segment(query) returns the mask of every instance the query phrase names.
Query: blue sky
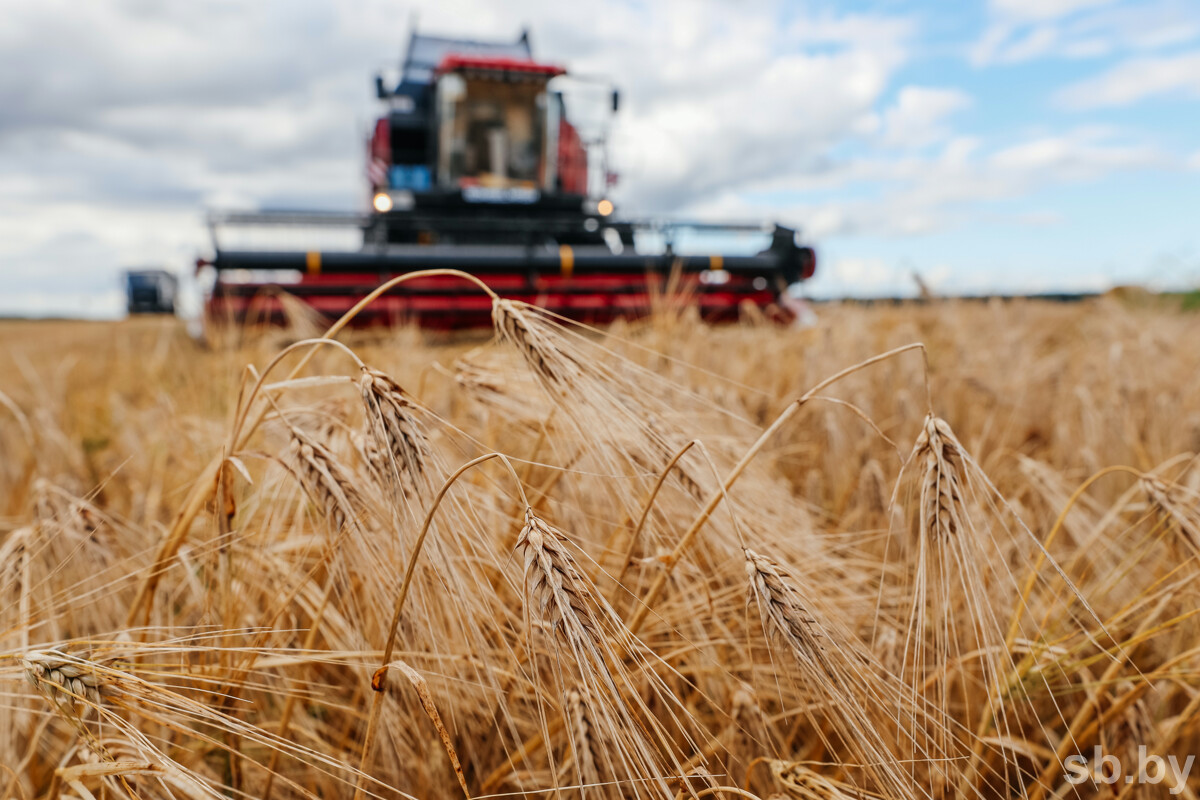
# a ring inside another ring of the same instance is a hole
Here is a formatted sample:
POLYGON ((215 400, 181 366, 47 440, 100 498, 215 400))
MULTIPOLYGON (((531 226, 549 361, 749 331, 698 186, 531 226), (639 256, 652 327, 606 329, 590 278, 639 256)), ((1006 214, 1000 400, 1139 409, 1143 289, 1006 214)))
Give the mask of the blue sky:
POLYGON ((912 271, 944 292, 1098 289, 1129 282, 1169 286, 1200 285, 1200 4, 1192 0, 990 0, 978 3, 792 2, 689 0, 586 2, 447 0, 436 2, 165 2, 0 2, 0 313, 120 314, 119 270, 152 263, 184 272, 208 246, 201 215, 208 207, 360 208, 365 203, 361 141, 374 116, 371 76, 395 67, 414 17, 425 32, 511 39, 528 25, 538 57, 611 78, 623 89, 622 109, 612 128, 612 159, 623 177, 614 197, 625 214, 779 221, 801 227, 820 252, 821 268, 808 291, 822 296, 913 293, 912 271))
POLYGON ((1200 54, 1200 5, 1180 3, 1016 3, 953 10, 949 4, 916 12, 919 44, 910 60, 894 74, 890 103, 905 85, 942 86, 963 92, 964 105, 946 115, 942 140, 926 147, 934 152, 959 137, 975 138, 982 154, 1025 146, 1027 159, 1037 163, 1038 143, 1043 144, 1046 173, 994 200, 983 199, 963 211, 958 221, 900 242, 895 237, 835 236, 827 239, 827 256, 869 259, 894 268, 902 262, 932 273, 949 289, 985 290, 997 285, 1018 290, 1080 285, 1101 287, 1117 282, 1195 284, 1200 278, 1200 251, 1194 209, 1200 208, 1200 54), (1067 169, 1049 145, 1059 139, 1078 159, 1077 169, 1067 169))
MULTIPOLYGON (((1125 282, 1172 286, 1200 283, 1200 239, 1194 211, 1200 204, 1200 4, 1170 2, 1028 2, 1013 0, 988 4, 927 4, 872 3, 837 6, 844 20, 894 19, 910 26, 894 39, 904 51, 872 106, 878 117, 828 150, 843 175, 809 191, 781 185, 766 192, 743 192, 742 199, 764 208, 803 208, 827 269, 811 289, 819 295, 912 291, 911 271, 949 292, 1021 291, 1104 287, 1125 282)), ((802 21, 814 14, 813 6, 797 6, 802 21)))

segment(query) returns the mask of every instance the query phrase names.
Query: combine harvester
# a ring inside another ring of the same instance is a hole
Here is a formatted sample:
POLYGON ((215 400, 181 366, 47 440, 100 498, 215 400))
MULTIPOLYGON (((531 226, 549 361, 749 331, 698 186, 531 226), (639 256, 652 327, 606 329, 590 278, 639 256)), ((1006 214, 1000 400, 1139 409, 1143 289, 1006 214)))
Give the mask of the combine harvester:
MULTIPOLYGON (((209 322, 281 321, 286 309, 281 292, 298 297, 324 316, 337 317, 390 277, 418 270, 452 268, 474 274, 502 296, 535 304, 558 314, 593 323, 646 313, 664 291, 687 299, 708 319, 733 319, 742 304, 777 309, 783 291, 815 273, 814 250, 798 244, 795 230, 787 227, 620 220, 607 193, 616 181, 607 164, 604 129, 619 104, 619 94, 605 83, 568 76, 563 68, 533 60, 528 34, 511 43, 454 40, 413 34, 394 90, 377 76, 375 90, 388 109, 376 122, 367 152, 373 212, 365 215, 303 212, 209 213, 214 256, 197 265, 216 274, 205 305, 209 322), (698 242, 746 243, 741 254, 690 255, 698 242), (254 234, 272 233, 273 249, 228 245, 254 234), (339 244, 297 246, 298 238, 322 233, 339 244), (589 110, 596 135, 585 135, 589 110), (576 92, 592 102, 576 103, 576 92)), ((490 324, 490 302, 477 288, 451 276, 408 280, 382 296, 355 319, 358 323, 394 324, 413 320, 426 327, 456 328, 490 324)))

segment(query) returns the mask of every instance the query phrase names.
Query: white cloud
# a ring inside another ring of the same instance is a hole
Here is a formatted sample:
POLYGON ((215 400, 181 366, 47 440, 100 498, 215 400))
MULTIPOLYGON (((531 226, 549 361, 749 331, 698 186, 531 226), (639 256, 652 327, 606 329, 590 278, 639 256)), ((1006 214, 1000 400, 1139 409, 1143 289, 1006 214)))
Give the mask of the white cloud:
POLYGON ((1006 22, 990 25, 981 38, 970 50, 970 61, 977 66, 987 66, 999 64, 1013 64, 1039 57, 1052 52, 1060 37, 1057 26, 1043 24, 1030 27, 1021 26, 1006 22))
POLYGON ((1151 96, 1176 93, 1200 98, 1200 50, 1172 56, 1131 58, 1094 77, 1067 86, 1056 94, 1056 100, 1065 107, 1077 110, 1121 106, 1125 106, 1151 96))
POLYGON ((1111 4, 1114 0, 993 0, 989 4, 989 16, 991 20, 980 39, 970 50, 971 61, 978 66, 993 64, 1012 64, 1051 54, 1060 42, 1059 22, 1063 17, 1111 4))
MULTIPOLYGON (((362 197, 361 138, 372 109, 370 71, 396 60, 406 35, 391 3, 376 0, 353 10, 318 3, 245 9, 214 0, 171 9, 98 1, 77 12, 63 0, 49 0, 14 12, 0 35, 0 141, 28 136, 60 144, 59 162, 73 161, 77 191, 109 192, 119 170, 137 175, 137 164, 156 163, 147 180, 175 192, 181 205, 238 185, 244 194, 274 200, 285 187, 277 177, 289 171, 312 181, 294 203, 357 204, 362 197), (31 92, 27 75, 38 76, 31 92)), ((712 188, 805 171, 817 157, 845 137, 874 129, 874 107, 906 53, 910 21, 879 15, 821 15, 782 22, 772 5, 755 14, 722 0, 562 4, 545 0, 520 0, 501 9, 477 0, 429 1, 420 8, 421 30, 478 37, 514 38, 520 20, 531 21, 537 55, 589 74, 609 74, 625 93, 613 143, 627 204, 657 211, 678 207, 712 188)))
POLYGON ((990 157, 990 164, 999 170, 1021 175, 1041 175, 1060 181, 1093 179, 1113 170, 1141 168, 1166 165, 1162 156, 1154 150, 1146 146, 1111 141, 1101 132, 1087 127, 1068 134, 1042 137, 1001 149, 990 157))
POLYGON ((1061 224, 1065 219, 1064 215, 1060 212, 1056 211, 1030 211, 1023 212, 1015 216, 1014 221, 1019 224, 1031 227, 1050 227, 1061 224))
POLYGON ((1081 41, 1065 40, 1061 29, 1057 24, 1016 25, 1006 22, 990 26, 980 41, 973 46, 970 52, 971 62, 977 66, 1004 65, 1015 64, 1053 55, 1081 58, 1089 57, 1107 52, 1110 46, 1107 42, 1092 39, 1081 41))
POLYGON ((858 257, 856 258, 839 258, 830 265, 830 272, 833 279, 849 283, 868 284, 880 283, 893 279, 895 275, 895 269, 881 258, 870 258, 858 257))
POLYGON ((908 26, 885 18, 852 17, 838 20, 818 18, 785 30, 738 21, 747 16, 738 6, 728 6, 698 32, 693 24, 684 42, 662 41, 649 28, 624 34, 611 56, 635 85, 628 115, 618 123, 614 152, 623 175, 625 207, 651 213, 683 208, 716 191, 743 188, 787 175, 799 179, 819 168, 819 162, 831 148, 849 137, 873 131, 879 124, 874 110, 896 69, 905 61, 908 26), (824 45, 814 53, 810 45, 824 45))
POLYGON ((956 89, 907 86, 900 90, 895 104, 884 112, 882 142, 888 147, 916 148, 944 139, 951 133, 942 123, 951 114, 971 105, 971 97, 966 93, 956 89))
MULTIPOLYGON (((986 209, 988 202, 1033 195, 1044 188, 1097 179, 1120 171, 1173 166, 1168 157, 1146 145, 1122 140, 1104 129, 1084 127, 1054 135, 1033 138, 998 148, 985 148, 979 139, 958 136, 947 141, 933 155, 861 158, 834 171, 839 186, 868 188, 872 191, 854 199, 835 198, 819 203, 799 203, 771 211, 779 217, 803 221, 805 234, 814 239, 863 235, 902 238, 946 231, 983 219, 998 219, 986 209)), ((726 193, 697 209, 706 218, 754 219, 763 207, 754 203, 754 194, 726 193)), ((1009 215, 999 220, 1025 226, 1054 224, 1061 218, 1056 208, 1040 208, 1036 213, 1009 215)))
POLYGON ((969 49, 970 61, 977 66, 1020 63, 1040 58, 1059 58, 1082 59, 1100 57, 1120 52, 1151 51, 1188 42, 1200 36, 1200 17, 1195 4, 1176 0, 1136 0, 1092 2, 1088 0, 1000 0, 989 7, 989 21, 982 35, 969 49))
POLYGON ((1080 11, 1111 4, 1115 0, 991 0, 988 8, 997 15, 1012 19, 1027 20, 1045 20, 1059 18, 1080 11))

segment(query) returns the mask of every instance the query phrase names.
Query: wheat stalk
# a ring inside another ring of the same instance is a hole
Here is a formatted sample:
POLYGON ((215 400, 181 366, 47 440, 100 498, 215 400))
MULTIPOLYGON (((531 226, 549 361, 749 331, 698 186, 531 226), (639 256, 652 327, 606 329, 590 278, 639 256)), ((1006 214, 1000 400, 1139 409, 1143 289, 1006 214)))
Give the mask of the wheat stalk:
POLYGON ((420 704, 434 726, 452 767, 459 785, 467 800, 471 797, 456 749, 454 748, 452 739, 441 718, 424 676, 402 660, 395 660, 377 672, 373 683, 377 683, 379 673, 390 668, 397 668, 405 677, 417 693, 420 704))

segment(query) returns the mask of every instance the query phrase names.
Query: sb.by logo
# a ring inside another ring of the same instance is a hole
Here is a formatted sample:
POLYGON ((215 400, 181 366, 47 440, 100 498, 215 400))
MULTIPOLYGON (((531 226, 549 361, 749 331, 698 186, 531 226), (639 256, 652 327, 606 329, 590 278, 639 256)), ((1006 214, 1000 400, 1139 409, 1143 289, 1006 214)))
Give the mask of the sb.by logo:
POLYGON ((1181 795, 1195 760, 1195 755, 1188 755, 1181 766, 1175 754, 1165 758, 1158 755, 1149 755, 1145 744, 1138 747, 1137 770, 1126 772, 1119 758, 1113 755, 1104 753, 1102 747, 1098 745, 1093 748, 1093 756, 1090 762, 1083 754, 1072 755, 1064 760, 1067 783, 1078 785, 1089 781, 1111 785, 1117 783, 1123 779, 1125 783, 1134 783, 1155 785, 1166 781, 1171 795, 1181 795))

